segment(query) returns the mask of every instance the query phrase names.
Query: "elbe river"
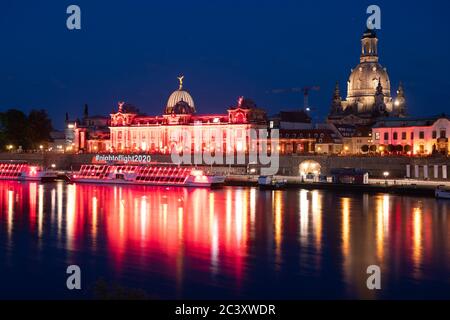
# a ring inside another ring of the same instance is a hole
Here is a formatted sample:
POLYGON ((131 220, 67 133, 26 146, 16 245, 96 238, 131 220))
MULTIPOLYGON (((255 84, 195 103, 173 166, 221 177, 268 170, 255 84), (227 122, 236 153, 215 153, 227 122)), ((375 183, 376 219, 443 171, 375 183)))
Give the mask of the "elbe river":
POLYGON ((0 299, 95 299, 114 298, 187 299, 365 299, 450 298, 450 201, 417 197, 295 189, 279 191, 267 191, 246 187, 225 187, 219 190, 160 187, 21 182, 0 181, 0 299), (67 290, 66 281, 69 276, 66 272, 68 265, 78 265, 81 271, 81 290, 67 290), (377 265, 381 272, 381 290, 369 290, 367 267, 377 265))

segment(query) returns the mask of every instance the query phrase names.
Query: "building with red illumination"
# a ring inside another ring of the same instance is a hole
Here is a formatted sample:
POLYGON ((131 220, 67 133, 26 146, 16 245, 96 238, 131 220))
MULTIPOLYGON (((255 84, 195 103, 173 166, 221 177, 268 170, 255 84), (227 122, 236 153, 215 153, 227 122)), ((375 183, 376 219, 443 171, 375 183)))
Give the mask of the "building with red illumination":
POLYGON ((179 88, 170 95, 162 115, 156 116, 149 116, 141 113, 136 109, 129 106, 124 103, 119 103, 118 110, 111 114, 110 128, 110 152, 129 153, 137 152, 160 153, 167 154, 174 150, 192 153, 205 151, 232 152, 246 152, 253 148, 257 148, 258 139, 250 139, 246 131, 250 129, 267 129, 267 119, 265 111, 258 108, 253 101, 240 97, 236 106, 229 108, 225 114, 198 115, 192 96, 183 87, 183 77, 179 77, 179 88))
POLYGON ((449 155, 449 147, 448 138, 450 134, 450 116, 444 115, 435 117, 429 118, 403 119, 387 119, 376 123, 372 130, 373 143, 377 146, 378 151, 382 153, 391 152, 413 155, 427 155, 439 153, 449 155))

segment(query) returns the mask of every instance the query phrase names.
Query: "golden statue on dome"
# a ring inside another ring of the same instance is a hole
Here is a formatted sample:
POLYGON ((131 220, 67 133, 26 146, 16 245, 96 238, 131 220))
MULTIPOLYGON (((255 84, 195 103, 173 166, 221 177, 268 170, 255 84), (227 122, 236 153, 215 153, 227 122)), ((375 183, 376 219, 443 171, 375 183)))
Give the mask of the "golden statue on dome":
POLYGON ((179 90, 182 90, 183 84, 184 75, 182 75, 176 78, 179 80, 179 90))

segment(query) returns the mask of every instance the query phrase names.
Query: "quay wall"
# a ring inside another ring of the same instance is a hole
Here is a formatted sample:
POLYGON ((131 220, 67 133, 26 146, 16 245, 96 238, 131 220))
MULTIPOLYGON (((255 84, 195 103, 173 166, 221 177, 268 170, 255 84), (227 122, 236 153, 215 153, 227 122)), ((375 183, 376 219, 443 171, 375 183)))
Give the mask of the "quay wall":
MULTIPOLYGON (((371 178, 383 178, 383 172, 389 171, 389 178, 400 179, 406 177, 407 167, 409 164, 412 178, 427 179, 434 180, 434 167, 438 165, 439 175, 438 179, 449 180, 450 174, 450 158, 445 156, 427 157, 373 156, 347 156, 325 155, 290 155, 288 156, 280 156, 278 175, 296 176, 300 176, 300 165, 306 161, 312 161, 317 162, 320 166, 320 173, 324 175, 329 175, 332 169, 339 168, 359 168, 367 170, 371 178), (445 175, 443 171, 447 171, 445 175), (414 175, 418 172, 418 176, 414 175)), ((59 170, 76 170, 83 164, 91 163, 96 155, 92 154, 72 154, 50 153, 0 153, 0 161, 11 160, 21 160, 29 163, 41 165, 45 167, 50 167, 54 163, 59 170)), ((202 168, 217 173, 228 174, 247 174, 247 165, 224 165, 212 167, 203 163, 202 168)), ((151 155, 152 161, 172 163, 170 155, 151 155)))

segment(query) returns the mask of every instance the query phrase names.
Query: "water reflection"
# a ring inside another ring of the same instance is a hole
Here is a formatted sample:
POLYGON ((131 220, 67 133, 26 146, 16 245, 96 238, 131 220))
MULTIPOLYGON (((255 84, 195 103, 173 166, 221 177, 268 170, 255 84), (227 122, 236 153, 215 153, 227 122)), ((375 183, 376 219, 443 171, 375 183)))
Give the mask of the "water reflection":
POLYGON ((412 237, 412 257, 414 264, 414 274, 416 277, 420 276, 420 266, 423 257, 422 252, 422 208, 419 206, 414 208, 413 212, 412 223, 413 236, 412 237))
MULTIPOLYGON (((47 256, 37 253, 46 252, 52 256, 61 255, 58 263, 92 263, 92 279, 107 275, 130 286, 142 286, 147 290, 158 286, 158 296, 171 298, 190 297, 290 297, 349 297, 372 298, 387 296, 399 297, 398 287, 418 286, 440 280, 445 289, 450 290, 449 276, 442 281, 442 275, 450 275, 450 226, 446 217, 449 203, 423 198, 402 197, 386 195, 340 195, 316 190, 262 191, 252 188, 225 188, 221 190, 116 186, 48 184, 0 182, 0 249, 8 247, 13 263, 43 263, 47 256), (378 295, 366 289, 366 267, 372 264, 380 265, 383 273, 383 292, 378 295), (330 289, 317 294, 317 287, 330 289), (267 286, 271 290, 260 290, 267 286)), ((0 250, 0 259, 8 259, 7 250, 0 250)))

